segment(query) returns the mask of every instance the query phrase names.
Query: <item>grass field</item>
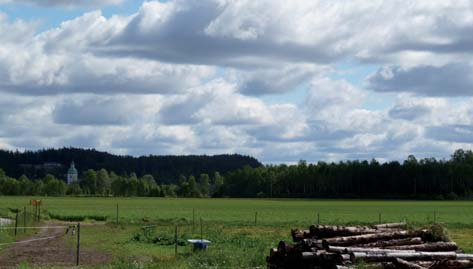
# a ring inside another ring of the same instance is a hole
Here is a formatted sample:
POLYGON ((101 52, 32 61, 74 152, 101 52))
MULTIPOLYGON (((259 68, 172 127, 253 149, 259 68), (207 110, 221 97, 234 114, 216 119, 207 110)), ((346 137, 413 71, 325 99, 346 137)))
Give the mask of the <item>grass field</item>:
MULTIPOLYGON (((317 221, 318 215, 322 224, 363 224, 378 223, 381 213, 381 222, 388 222, 406 220, 414 225, 420 226, 432 223, 435 215, 436 221, 446 225, 453 240, 457 241, 465 251, 473 251, 473 202, 465 201, 374 201, 342 200, 287 200, 229 199, 112 198, 42 198, 44 204, 42 214, 46 219, 50 216, 67 218, 76 217, 107 217, 105 225, 84 226, 81 234, 83 247, 111 253, 113 257, 110 268, 209 268, 234 268, 265 267, 265 258, 271 246, 276 246, 279 240, 290 240, 289 230, 296 227, 305 228, 317 221), (179 246, 177 258, 174 253, 174 246, 168 243, 173 240, 175 224, 179 225, 180 239, 199 238, 201 232, 200 221, 202 217, 202 236, 212 241, 208 251, 193 253, 189 245, 179 246), (152 235, 147 237, 140 233, 142 226, 151 224, 157 225, 152 235), (119 210, 119 225, 115 224, 117 203, 119 210), (157 243, 145 242, 150 239, 159 238, 157 243)), ((32 197, 0 197, 0 214, 9 208, 23 208, 32 197)), ((85 222, 95 222, 93 219, 85 222)))

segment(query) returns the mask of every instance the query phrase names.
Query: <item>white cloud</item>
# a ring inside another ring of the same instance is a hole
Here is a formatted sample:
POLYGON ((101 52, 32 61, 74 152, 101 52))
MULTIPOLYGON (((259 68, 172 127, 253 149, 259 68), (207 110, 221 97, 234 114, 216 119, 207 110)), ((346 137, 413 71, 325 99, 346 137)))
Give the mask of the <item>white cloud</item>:
MULTIPOLYGON (((471 132, 473 124, 471 64, 472 49, 473 4, 467 0, 435 2, 421 0, 407 4, 403 1, 341 1, 231 1, 221 0, 145 2, 135 14, 104 17, 100 11, 94 11, 62 23, 56 28, 37 33, 36 22, 9 19, 0 13, 0 146, 4 148, 34 148, 72 145, 90 147, 121 153, 138 154, 241 153, 250 154, 268 162, 292 162, 302 158, 312 161, 361 158, 400 159, 412 153, 421 156, 444 156, 455 148, 471 146, 471 132), (354 81, 361 81, 360 75, 346 74, 341 70, 346 62, 363 68, 365 62, 384 67, 369 78, 367 88, 380 92, 400 93, 393 104, 388 103, 372 109, 365 101, 370 92, 354 81), (274 94, 271 102, 260 95, 274 94)), ((82 7, 86 1, 44 1, 43 6, 82 7)), ((93 6, 120 4, 120 0, 88 2, 93 6)))
POLYGON ((445 1, 440 4, 429 1, 417 1, 406 5, 404 1, 342 1, 234 1, 209 1, 191 1, 149 2, 143 5, 139 12, 131 19, 122 32, 101 48, 102 53, 113 53, 117 55, 131 55, 175 62, 218 64, 239 66, 243 65, 262 65, 268 61, 322 63, 348 57, 366 60, 378 60, 389 59, 394 61, 409 52, 448 54, 471 53, 471 45, 472 6, 470 1, 445 1), (456 20, 450 19, 453 13, 456 20))
POLYGON ((327 74, 330 68, 320 66, 305 64, 299 64, 295 65, 287 64, 276 65, 278 66, 272 67, 261 68, 246 70, 238 70, 232 69, 228 74, 229 79, 236 81, 240 92, 249 95, 254 95, 275 94, 293 91, 295 89, 299 87, 304 86, 316 75, 327 74))
POLYGON ((97 7, 109 5, 115 5, 120 4, 125 0, 0 0, 0 4, 27 4, 41 6, 49 7, 53 7, 57 6, 71 8, 86 6, 87 7, 97 7))
POLYGON ((453 63, 437 67, 433 66, 419 66, 410 68, 394 67, 385 67, 379 70, 368 78, 368 88, 376 91, 387 92, 412 92, 420 95, 433 96, 469 96, 473 95, 473 64, 464 63, 453 63))

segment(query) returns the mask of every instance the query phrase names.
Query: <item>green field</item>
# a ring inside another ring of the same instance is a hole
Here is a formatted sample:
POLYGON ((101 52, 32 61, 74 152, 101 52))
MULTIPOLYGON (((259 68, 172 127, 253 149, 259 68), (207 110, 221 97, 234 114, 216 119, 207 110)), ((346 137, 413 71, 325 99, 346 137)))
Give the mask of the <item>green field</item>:
MULTIPOLYGON (((381 222, 394 222, 405 220, 416 226, 426 225, 434 221, 434 215, 437 222, 444 223, 449 230, 450 235, 465 251, 473 251, 473 202, 465 201, 376 201, 354 200, 302 200, 224 199, 144 198, 41 198, 44 204, 42 214, 44 218, 57 217, 107 217, 105 225, 84 226, 81 234, 83 247, 111 253, 113 257, 111 268, 127 268, 135 266, 139 268, 207 268, 212 266, 220 268, 232 268, 265 267, 265 259, 270 247, 276 246, 279 240, 290 240, 289 232, 292 227, 307 228, 319 219, 321 224, 363 224, 378 223, 381 216, 381 222), (193 253, 189 245, 179 246, 177 258, 174 253, 174 246, 166 243, 173 240, 175 224, 179 225, 179 234, 182 239, 199 238, 201 232, 200 219, 202 219, 202 231, 203 237, 213 242, 208 251, 193 253), (143 225, 156 225, 153 237, 163 238, 159 243, 145 242, 142 233, 139 241, 133 240, 143 225), (115 224, 117 203, 119 224, 115 224)), ((0 214, 7 212, 9 208, 22 208, 29 203, 30 197, 0 197, 0 214)), ((89 219, 85 222, 98 222, 89 219)))

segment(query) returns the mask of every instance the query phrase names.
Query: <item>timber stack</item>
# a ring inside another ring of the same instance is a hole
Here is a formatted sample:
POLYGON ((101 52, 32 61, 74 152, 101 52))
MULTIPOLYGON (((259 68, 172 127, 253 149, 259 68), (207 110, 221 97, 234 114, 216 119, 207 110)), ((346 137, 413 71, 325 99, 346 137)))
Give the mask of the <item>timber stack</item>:
POLYGON ((356 268, 360 264, 364 264, 363 268, 434 269, 450 269, 473 268, 473 254, 466 254, 459 250, 457 244, 449 240, 443 233, 443 228, 437 224, 425 229, 407 229, 406 223, 389 223, 370 226, 343 226, 313 225, 307 230, 292 229, 291 234, 294 242, 289 244, 281 240, 276 248, 272 248, 267 259, 267 269, 303 268, 312 269, 341 269, 356 268))

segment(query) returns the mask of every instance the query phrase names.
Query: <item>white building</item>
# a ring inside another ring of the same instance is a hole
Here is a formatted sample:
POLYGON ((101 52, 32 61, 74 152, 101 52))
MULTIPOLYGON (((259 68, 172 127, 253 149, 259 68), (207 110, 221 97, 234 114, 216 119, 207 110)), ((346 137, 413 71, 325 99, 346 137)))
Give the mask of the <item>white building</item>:
POLYGON ((77 183, 78 181, 78 172, 76 168, 75 167, 74 161, 72 161, 71 164, 70 168, 68 169, 67 176, 67 184, 77 183))

